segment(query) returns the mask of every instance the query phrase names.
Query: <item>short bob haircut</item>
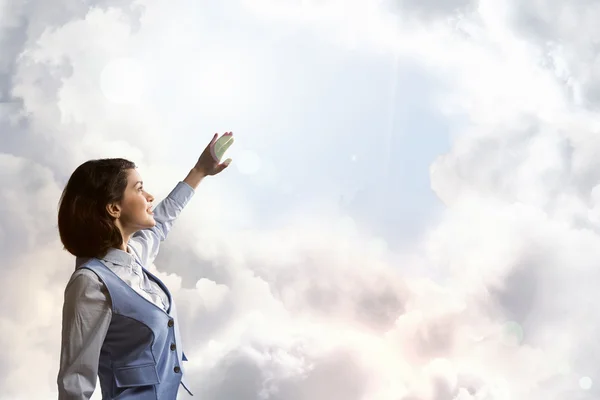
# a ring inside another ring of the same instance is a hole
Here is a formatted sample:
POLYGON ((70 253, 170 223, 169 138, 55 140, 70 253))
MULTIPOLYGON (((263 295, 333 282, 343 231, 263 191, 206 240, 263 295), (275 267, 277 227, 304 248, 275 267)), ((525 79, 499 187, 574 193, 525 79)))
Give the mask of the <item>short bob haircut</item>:
POLYGON ((60 199, 58 215, 58 227, 61 240, 65 249, 76 257, 99 258, 104 256, 111 247, 119 248, 123 243, 123 238, 119 229, 115 224, 115 220, 107 211, 108 204, 121 202, 127 185, 129 170, 137 168, 134 163, 125 159, 116 158, 87 161, 81 165, 72 173, 60 199))

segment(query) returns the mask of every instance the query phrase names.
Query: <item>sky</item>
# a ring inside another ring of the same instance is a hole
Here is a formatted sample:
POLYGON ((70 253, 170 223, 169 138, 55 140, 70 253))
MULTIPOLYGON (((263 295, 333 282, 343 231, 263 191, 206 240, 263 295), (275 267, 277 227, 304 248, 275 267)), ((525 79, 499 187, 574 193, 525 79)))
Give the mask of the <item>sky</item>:
POLYGON ((596 39, 599 35, 600 2, 555 0, 223 0, 218 2, 134 0, 32 0, 25 2, 0 0, 0 249, 4 287, 0 292, 0 400, 55 399, 64 288, 74 268, 74 258, 61 248, 56 225, 58 198, 72 171, 89 158, 124 157, 135 161, 149 191, 160 200, 184 177, 215 132, 233 131, 237 140, 227 153, 234 161, 223 174, 205 179, 180 217, 150 269, 166 282, 178 302, 190 387, 197 397, 209 400, 589 400, 600 396, 599 338, 600 224, 600 71, 596 39))

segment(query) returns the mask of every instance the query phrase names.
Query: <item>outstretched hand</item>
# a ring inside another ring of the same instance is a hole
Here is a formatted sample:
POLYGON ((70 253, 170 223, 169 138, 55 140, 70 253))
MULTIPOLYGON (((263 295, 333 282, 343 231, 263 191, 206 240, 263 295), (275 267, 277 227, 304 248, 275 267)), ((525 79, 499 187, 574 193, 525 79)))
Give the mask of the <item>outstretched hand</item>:
MULTIPOLYGON (((218 138, 218 133, 215 133, 211 141, 204 150, 200 156, 195 166, 196 169, 201 171, 207 176, 211 175, 215 175, 221 172, 228 167, 232 160, 229 158, 221 163, 214 155, 214 151, 213 147, 218 138)), ((231 132, 226 132, 225 135, 231 135, 231 132)))

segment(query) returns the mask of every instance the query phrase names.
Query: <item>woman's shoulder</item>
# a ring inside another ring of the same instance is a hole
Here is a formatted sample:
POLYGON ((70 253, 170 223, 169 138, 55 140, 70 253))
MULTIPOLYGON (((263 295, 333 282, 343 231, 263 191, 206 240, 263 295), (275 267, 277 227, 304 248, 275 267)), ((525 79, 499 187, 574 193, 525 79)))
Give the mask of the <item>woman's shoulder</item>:
POLYGON ((100 281, 100 279, 96 273, 95 273, 90 269, 84 267, 80 267, 75 270, 71 276, 70 282, 78 279, 88 281, 88 280, 95 281, 100 281))
POLYGON ((77 309, 81 307, 86 307, 93 304, 95 308, 102 304, 102 308, 110 307, 111 302, 107 288, 100 278, 92 270, 85 268, 78 268, 73 273, 65 289, 64 295, 65 301, 65 305, 69 304, 77 309))
POLYGON ((89 289, 101 289, 104 285, 102 281, 98 275, 90 269, 86 268, 83 266, 79 266, 72 274, 67 284, 66 291, 73 290, 80 292, 85 291, 89 289))

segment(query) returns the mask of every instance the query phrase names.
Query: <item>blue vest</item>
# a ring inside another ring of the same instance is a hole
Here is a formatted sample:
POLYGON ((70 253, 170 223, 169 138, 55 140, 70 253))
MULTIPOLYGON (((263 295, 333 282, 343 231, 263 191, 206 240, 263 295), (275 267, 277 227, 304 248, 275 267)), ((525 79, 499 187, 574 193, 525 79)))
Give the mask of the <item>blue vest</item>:
POLYGON ((166 312, 137 293, 99 260, 91 259, 78 268, 86 268, 94 272, 106 286, 112 303, 112 319, 101 350, 98 373, 101 387, 103 400, 175 400, 180 384, 191 394, 183 381, 183 361, 187 360, 182 351, 174 301, 165 285, 156 277, 144 269, 145 273, 163 289, 169 298, 170 306, 166 312))

